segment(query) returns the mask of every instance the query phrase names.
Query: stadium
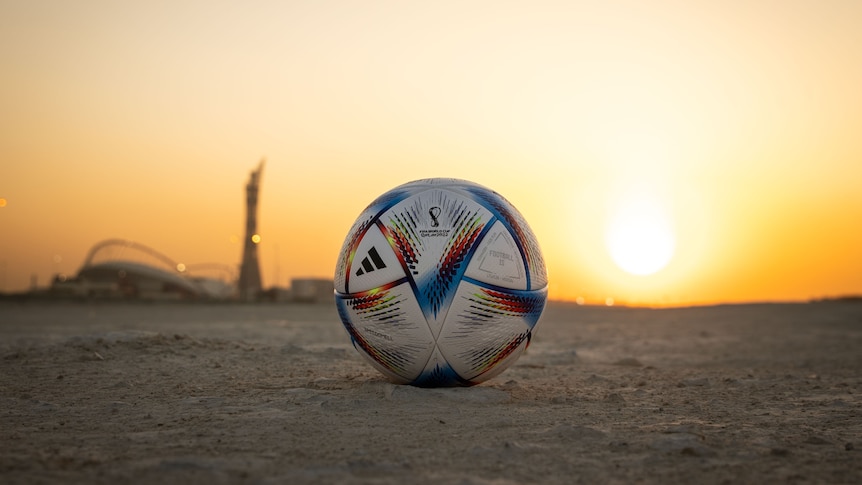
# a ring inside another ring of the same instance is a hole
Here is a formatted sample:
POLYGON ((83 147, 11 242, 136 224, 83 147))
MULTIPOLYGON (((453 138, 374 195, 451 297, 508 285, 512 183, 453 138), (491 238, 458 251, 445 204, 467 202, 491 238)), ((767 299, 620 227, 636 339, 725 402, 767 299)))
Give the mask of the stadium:
POLYGON ((258 193, 264 161, 261 161, 258 167, 251 172, 246 188, 246 231, 241 263, 236 267, 220 263, 203 263, 191 264, 175 261, 158 251, 138 242, 122 239, 110 239, 99 242, 90 249, 81 268, 75 276, 56 275, 49 291, 51 296, 83 298, 126 299, 157 301, 212 301, 235 300, 250 302, 263 300, 309 302, 327 301, 332 298, 333 280, 313 278, 292 279, 290 289, 271 288, 263 290, 257 248, 259 237, 257 230, 257 215, 258 193))
POLYGON ((187 264, 176 262, 148 246, 133 241, 118 239, 109 239, 95 244, 89 251, 81 268, 74 278, 69 279, 61 275, 55 277, 51 292, 81 297, 120 298, 158 300, 224 300, 234 298, 237 294, 235 269, 227 265, 217 263, 187 264))

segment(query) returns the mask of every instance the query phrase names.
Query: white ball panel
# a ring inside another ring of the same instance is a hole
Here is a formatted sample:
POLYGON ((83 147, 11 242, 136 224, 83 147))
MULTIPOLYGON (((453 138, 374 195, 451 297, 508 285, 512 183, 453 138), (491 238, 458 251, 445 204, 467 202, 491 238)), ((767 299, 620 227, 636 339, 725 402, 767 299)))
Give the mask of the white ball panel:
POLYGON ((485 236, 472 258, 466 271, 465 276, 482 282, 507 288, 526 290, 527 286, 526 270, 522 256, 512 236, 503 224, 497 221, 485 236))
POLYGON ((348 330, 357 348, 388 376, 411 381, 417 377, 423 369, 434 348, 434 340, 408 282, 397 286, 348 295, 338 295, 341 315, 349 320, 348 330))
POLYGON ((403 268, 387 239, 376 225, 371 225, 359 243, 353 256, 349 271, 346 277, 346 291, 350 293, 356 293, 379 287, 399 280, 405 276, 403 268))
POLYGON ((483 288, 468 282, 462 282, 450 309, 445 324, 437 342, 438 347, 453 369, 463 378, 474 381, 481 381, 487 379, 486 374, 492 371, 500 372, 517 359, 527 342, 531 329, 522 316, 503 308, 492 298, 488 298, 483 288))

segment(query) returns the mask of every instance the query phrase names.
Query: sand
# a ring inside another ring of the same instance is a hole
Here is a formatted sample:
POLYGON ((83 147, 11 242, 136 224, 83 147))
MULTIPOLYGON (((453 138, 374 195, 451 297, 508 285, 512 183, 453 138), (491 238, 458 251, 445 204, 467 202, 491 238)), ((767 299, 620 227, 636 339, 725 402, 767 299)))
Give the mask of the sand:
POLYGON ((467 484, 565 483, 862 483, 862 303, 842 302, 728 306, 660 310, 549 305, 527 354, 500 376, 473 388, 425 389, 390 384, 360 358, 351 346, 332 305, 186 305, 2 302, 0 314, 0 483, 444 483, 467 484))

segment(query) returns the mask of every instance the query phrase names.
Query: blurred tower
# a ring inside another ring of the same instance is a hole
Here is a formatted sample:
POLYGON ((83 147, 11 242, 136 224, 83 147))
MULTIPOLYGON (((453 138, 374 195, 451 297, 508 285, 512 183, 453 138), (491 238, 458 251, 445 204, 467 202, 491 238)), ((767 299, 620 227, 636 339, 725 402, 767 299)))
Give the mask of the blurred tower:
POLYGON ((246 185, 247 207, 246 231, 238 285, 240 301, 252 301, 256 300, 261 290, 262 285, 257 246, 261 239, 257 231, 257 208, 260 179, 265 160, 262 159, 257 169, 251 172, 248 184, 246 185))

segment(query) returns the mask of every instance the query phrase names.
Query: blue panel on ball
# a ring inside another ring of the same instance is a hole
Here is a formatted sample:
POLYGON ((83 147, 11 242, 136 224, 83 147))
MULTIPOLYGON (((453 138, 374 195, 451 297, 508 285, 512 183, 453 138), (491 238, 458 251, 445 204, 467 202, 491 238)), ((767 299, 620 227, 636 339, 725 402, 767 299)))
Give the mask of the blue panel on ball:
POLYGON ((432 186, 424 191, 418 191, 380 215, 379 223, 383 234, 392 244, 404 267, 405 272, 415 289, 415 296, 427 319, 432 331, 436 335, 452 301, 459 282, 468 267, 471 256, 494 220, 492 214, 484 207, 461 192, 432 186))
POLYGON ((444 387, 471 386, 473 383, 460 377, 448 364, 438 365, 433 368, 422 373, 417 379, 409 384, 420 387, 444 387))

